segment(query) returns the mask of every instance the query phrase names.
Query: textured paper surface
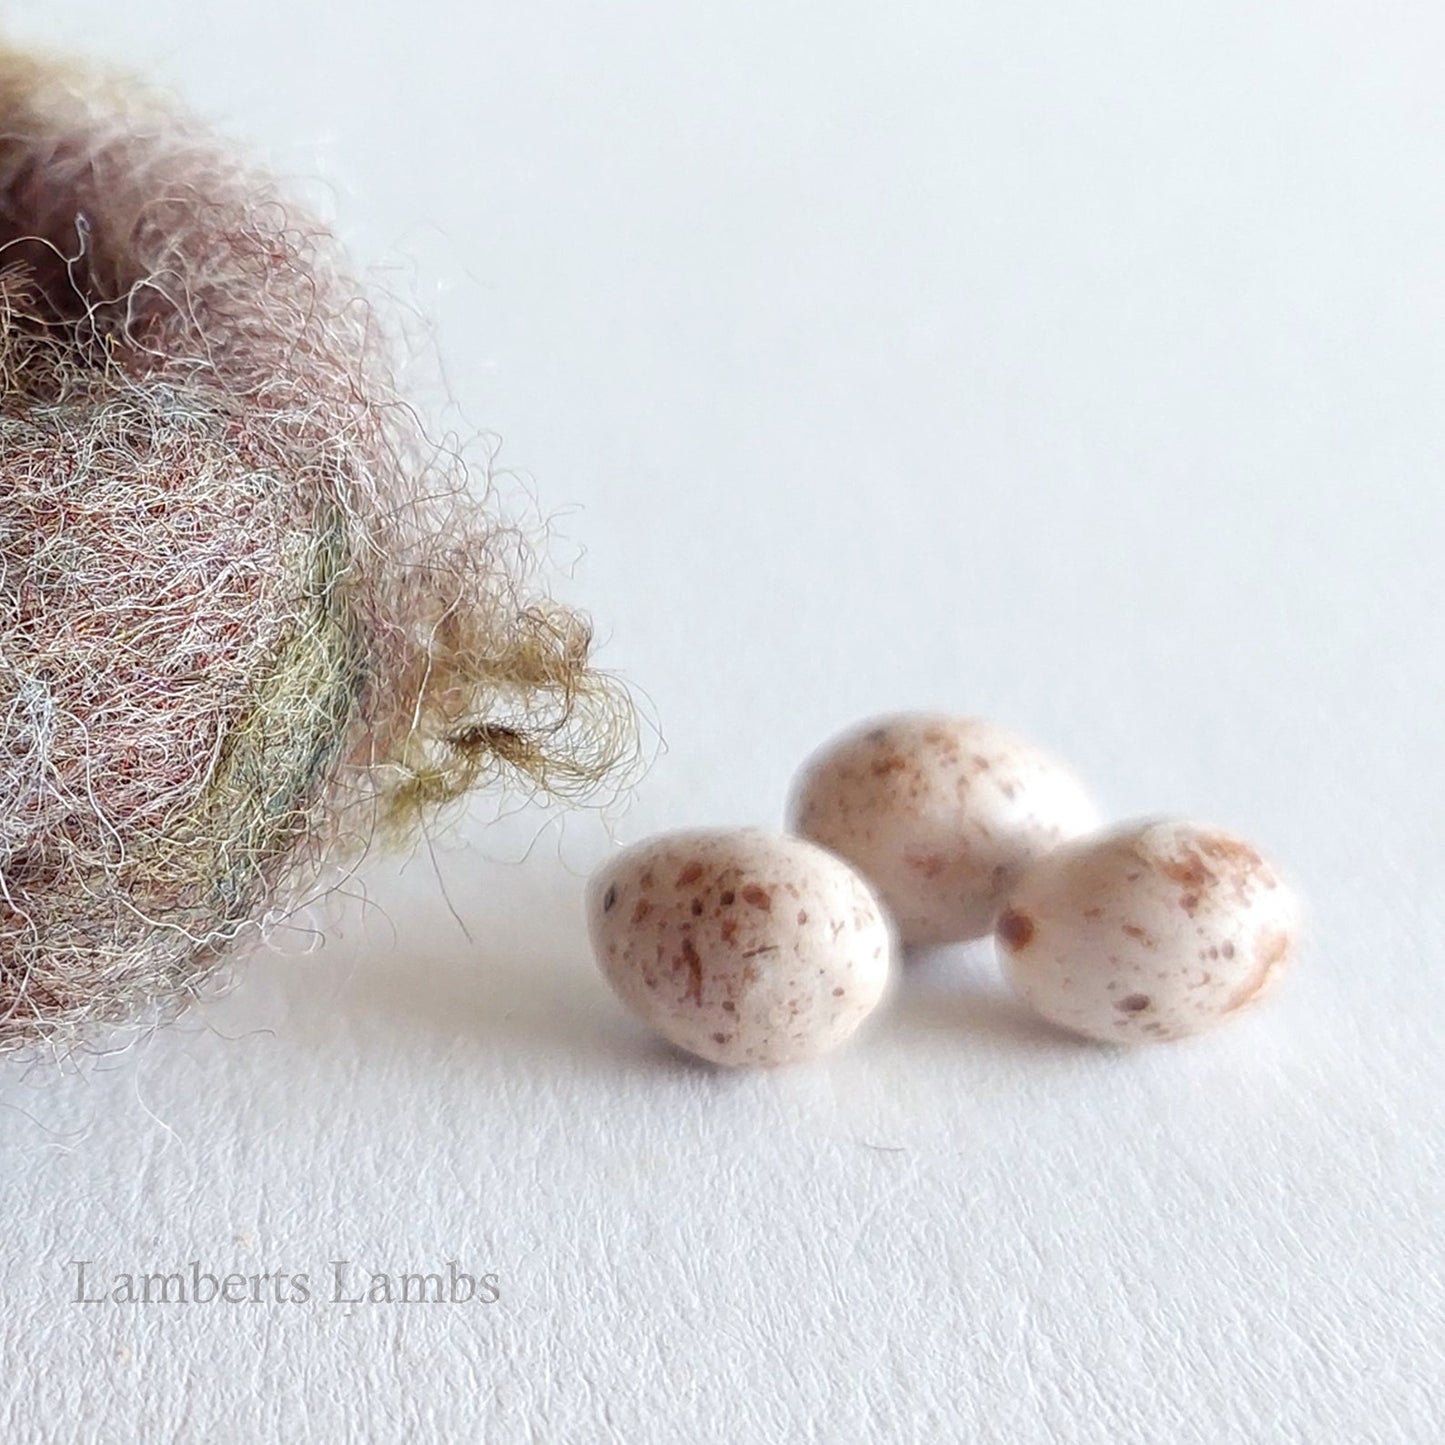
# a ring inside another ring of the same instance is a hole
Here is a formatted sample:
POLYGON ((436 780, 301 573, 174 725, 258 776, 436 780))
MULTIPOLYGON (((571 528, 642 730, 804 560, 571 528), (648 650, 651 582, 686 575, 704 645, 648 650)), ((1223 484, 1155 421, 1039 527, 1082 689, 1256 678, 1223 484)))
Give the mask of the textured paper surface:
POLYGON ((256 960, 229 994, 145 1046, 59 1079, 42 1067, 0 1072, 3 1356, 0 1437, 8 1441, 1064 1442, 1068 1445, 1406 1445, 1440 1439, 1442 1406, 1442 771, 1445 356, 1444 22, 1431 7, 1302 4, 828 6, 262 3, 203 13, 179 0, 124 6, 13 4, 15 32, 123 58, 159 73, 297 177, 322 177, 355 249, 436 322, 452 390, 558 509, 558 561, 586 551, 567 587, 602 619, 603 659, 637 681, 669 744, 622 818, 472 820, 431 858, 369 873, 320 952, 256 960), (716 1076, 656 1048, 609 997, 585 955, 579 880, 612 844, 667 825, 777 821, 794 765, 830 731, 872 711, 931 705, 990 715, 1070 757, 1114 814, 1195 813, 1258 839, 1310 899, 1308 952, 1275 1001, 1216 1036, 1136 1055, 1079 1047, 1029 1022, 1003 991, 987 948, 917 960, 886 1017, 834 1060, 775 1076, 716 1076), (76 1305, 74 1259, 95 1271, 305 1272, 309 1304, 76 1305), (362 1270, 496 1272, 496 1304, 331 1305, 331 1260, 362 1270))

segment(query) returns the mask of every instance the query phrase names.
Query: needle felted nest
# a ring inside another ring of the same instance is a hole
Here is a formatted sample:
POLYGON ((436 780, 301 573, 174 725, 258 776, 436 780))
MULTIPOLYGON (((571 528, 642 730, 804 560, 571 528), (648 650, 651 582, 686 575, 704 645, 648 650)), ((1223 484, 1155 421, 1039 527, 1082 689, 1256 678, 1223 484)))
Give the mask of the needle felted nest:
POLYGON ((405 832, 427 812, 509 771, 557 794, 585 786, 608 768, 624 735, 625 703, 588 665, 589 630, 576 614, 526 594, 527 556, 513 531, 492 519, 398 397, 373 308, 339 263, 331 237, 205 131, 155 97, 73 69, 0 49, 0 1047, 71 1043, 93 1023, 146 1018, 184 1001, 228 949, 306 896, 327 857, 405 832))

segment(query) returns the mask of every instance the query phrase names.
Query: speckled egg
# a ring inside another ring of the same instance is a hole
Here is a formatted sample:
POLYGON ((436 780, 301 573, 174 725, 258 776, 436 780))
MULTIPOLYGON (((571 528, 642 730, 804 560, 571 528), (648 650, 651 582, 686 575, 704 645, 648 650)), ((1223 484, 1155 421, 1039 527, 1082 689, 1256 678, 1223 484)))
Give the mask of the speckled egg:
POLYGON ((892 916, 902 943, 922 945, 967 940, 988 934, 1014 882, 1036 857, 1098 825, 1098 815, 1086 791, 1068 769, 1038 748, 985 721, 928 715, 900 715, 870 722, 828 744, 806 764, 794 786, 789 813, 793 829, 851 863, 872 884, 892 916))
POLYGON ((1061 1027, 1100 1041, 1128 1044, 1173 1039, 1193 1034, 1235 1014, 1267 993, 1295 952, 1301 914, 1296 897, 1254 847, 1227 833, 1187 822, 1150 820, 1067 845, 1037 862, 1020 880, 998 922, 996 935, 1002 960, 1019 994, 1040 1014, 1061 1027))
POLYGON ((596 872, 588 887, 588 927, 600 968, 626 1006, 671 1042, 707 1060, 726 1065, 779 1065, 819 1056, 847 1039, 884 997, 890 971, 891 935, 884 914, 868 886, 846 864, 804 840, 749 828, 668 833, 627 849, 596 872))

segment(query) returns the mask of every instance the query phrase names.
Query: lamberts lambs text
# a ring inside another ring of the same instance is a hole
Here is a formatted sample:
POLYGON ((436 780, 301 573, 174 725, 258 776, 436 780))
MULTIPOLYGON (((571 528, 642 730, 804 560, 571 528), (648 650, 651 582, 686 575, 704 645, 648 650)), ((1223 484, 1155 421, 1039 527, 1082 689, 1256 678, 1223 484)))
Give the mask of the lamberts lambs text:
POLYGON ((192 1261, 183 1269, 167 1272, 106 1272, 92 1260, 68 1261, 71 1302, 82 1305, 194 1305, 330 1304, 335 1306, 497 1303, 501 1297, 498 1274, 491 1272, 475 1274, 461 1268, 457 1261, 447 1261, 443 1270, 426 1272, 370 1271, 347 1260, 333 1260, 313 1279, 312 1273, 277 1270, 257 1273, 220 1273, 203 1269, 200 1261, 192 1261))

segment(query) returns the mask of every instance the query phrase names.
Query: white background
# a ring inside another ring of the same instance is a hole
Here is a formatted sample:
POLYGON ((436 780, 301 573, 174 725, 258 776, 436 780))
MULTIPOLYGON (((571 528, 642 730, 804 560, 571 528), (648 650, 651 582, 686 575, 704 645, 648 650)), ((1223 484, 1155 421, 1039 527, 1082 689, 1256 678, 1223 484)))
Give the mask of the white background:
POLYGON ((1442 1426, 1442 655, 1440 552, 1445 543, 1445 22, 1436 3, 1314 1, 653 3, 26 0, 9 6, 11 32, 116 59, 165 80, 321 200, 379 282, 433 320, 451 395, 554 516, 559 587, 596 613, 606 662, 636 684, 667 742, 627 809, 557 818, 483 801, 437 852, 367 878, 373 907, 339 909, 325 949, 238 967, 231 993, 141 1046, 70 1072, 0 1065, 3 1351, 0 1434, 6 1441, 1087 1442, 1390 1444, 1438 1441, 1442 1426), (1131 1055, 1070 1044, 1020 1014, 984 948, 915 961, 889 1014, 841 1055, 788 1073, 720 1076, 669 1055, 619 1010, 587 959, 580 878, 612 846, 663 826, 777 820, 792 769, 827 734, 867 713, 916 705, 982 713, 1071 758, 1115 814, 1198 814, 1258 839, 1311 900, 1308 952, 1274 1001, 1217 1035, 1131 1055), (497 1271, 496 1306, 85 1308, 71 1302, 74 1258, 102 1270, 306 1271, 324 1294, 332 1258, 369 1269, 497 1271))

